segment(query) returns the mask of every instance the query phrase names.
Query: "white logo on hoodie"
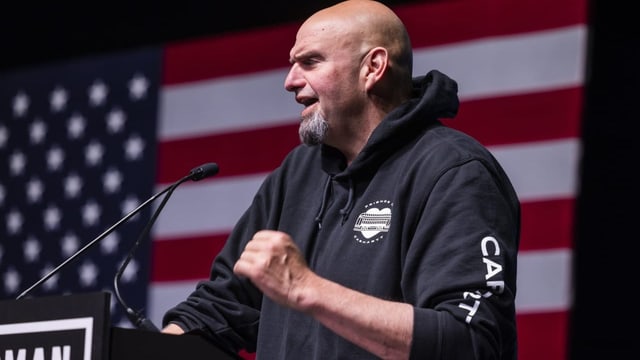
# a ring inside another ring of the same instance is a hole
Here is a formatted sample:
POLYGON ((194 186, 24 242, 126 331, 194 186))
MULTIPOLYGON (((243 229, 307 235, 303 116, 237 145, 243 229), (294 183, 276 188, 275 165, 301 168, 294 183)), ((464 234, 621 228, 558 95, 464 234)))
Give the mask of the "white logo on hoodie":
POLYGON ((387 200, 380 200, 370 203, 365 206, 365 211, 359 214, 357 218, 353 229, 356 233, 353 238, 358 242, 365 244, 377 242, 384 238, 384 234, 388 232, 391 221, 393 203, 387 200))

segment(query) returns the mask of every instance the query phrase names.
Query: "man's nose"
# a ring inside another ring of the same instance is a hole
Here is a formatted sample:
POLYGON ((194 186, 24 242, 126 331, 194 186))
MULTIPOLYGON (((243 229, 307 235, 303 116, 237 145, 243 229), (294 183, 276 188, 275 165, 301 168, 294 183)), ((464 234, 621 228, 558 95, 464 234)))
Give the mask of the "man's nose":
POLYGON ((284 86, 287 91, 294 92, 298 89, 304 87, 304 80, 302 76, 300 76, 297 65, 293 64, 290 69, 285 79, 284 86))

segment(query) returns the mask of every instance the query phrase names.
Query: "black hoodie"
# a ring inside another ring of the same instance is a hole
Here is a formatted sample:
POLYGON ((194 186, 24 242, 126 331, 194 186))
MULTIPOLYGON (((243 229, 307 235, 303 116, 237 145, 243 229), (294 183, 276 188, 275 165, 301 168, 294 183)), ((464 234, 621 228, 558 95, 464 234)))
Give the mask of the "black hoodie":
POLYGON ((414 80, 415 97, 391 112, 374 131, 365 147, 348 167, 340 151, 325 145, 295 147, 276 170, 268 176, 213 263, 210 279, 202 282, 186 301, 166 313, 163 323, 175 322, 188 331, 198 331, 226 349, 256 351, 259 359, 375 359, 373 355, 338 336, 309 316, 275 304, 248 282, 235 276, 231 269, 255 231, 263 229, 279 230, 290 234, 305 256, 310 268, 319 275, 348 287, 380 298, 408 303, 414 305, 414 323, 411 359, 517 359, 515 314, 516 272, 520 224, 519 202, 507 176, 492 155, 474 139, 441 123, 439 119, 454 117, 458 110, 457 83, 436 70, 414 80))

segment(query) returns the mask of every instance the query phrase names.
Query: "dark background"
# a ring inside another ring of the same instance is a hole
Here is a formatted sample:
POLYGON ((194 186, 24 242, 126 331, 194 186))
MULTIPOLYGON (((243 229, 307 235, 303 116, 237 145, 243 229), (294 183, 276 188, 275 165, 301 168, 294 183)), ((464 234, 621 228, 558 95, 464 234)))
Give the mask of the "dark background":
MULTIPOLYGON (((636 30, 638 19, 633 18, 634 10, 618 1, 590 0, 590 44, 583 127, 583 158, 575 242, 574 296, 570 340, 571 359, 625 359, 638 355, 632 352, 637 318, 637 283, 631 280, 631 272, 640 273, 634 263, 639 234, 631 229, 634 223, 639 221, 637 181, 639 143, 634 132, 638 118, 640 71, 640 43, 636 30)), ((207 1, 182 1, 169 4, 154 3, 148 6, 133 2, 129 4, 115 2, 97 3, 37 2, 25 1, 0 5, 0 72, 80 56, 104 53, 147 45, 162 45, 168 42, 260 27, 277 23, 302 20, 313 12, 337 1, 207 1)), ((382 1, 390 6, 418 1, 382 1)))

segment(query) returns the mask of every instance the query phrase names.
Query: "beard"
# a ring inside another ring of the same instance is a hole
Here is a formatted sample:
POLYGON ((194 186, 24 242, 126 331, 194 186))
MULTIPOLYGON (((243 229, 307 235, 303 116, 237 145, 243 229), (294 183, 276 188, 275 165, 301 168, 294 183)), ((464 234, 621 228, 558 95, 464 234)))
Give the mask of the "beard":
POLYGON ((307 145, 318 145, 324 142, 328 129, 328 123, 320 113, 319 111, 313 111, 310 115, 303 117, 299 129, 299 135, 301 142, 307 145))

